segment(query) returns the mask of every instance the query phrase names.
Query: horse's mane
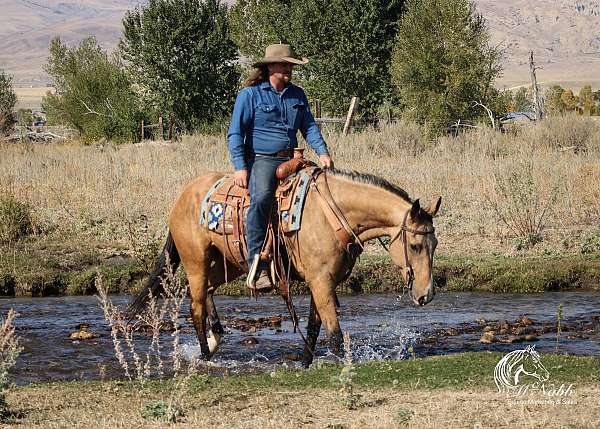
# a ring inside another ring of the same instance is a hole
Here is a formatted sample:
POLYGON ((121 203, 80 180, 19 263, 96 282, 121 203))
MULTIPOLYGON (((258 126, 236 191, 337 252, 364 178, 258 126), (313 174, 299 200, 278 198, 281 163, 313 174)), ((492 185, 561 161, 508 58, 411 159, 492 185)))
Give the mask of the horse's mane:
POLYGON ((370 174, 362 173, 355 171, 340 170, 333 168, 326 171, 334 176, 346 178, 353 181, 376 186, 399 196, 411 204, 413 203, 408 193, 403 189, 382 178, 370 174))

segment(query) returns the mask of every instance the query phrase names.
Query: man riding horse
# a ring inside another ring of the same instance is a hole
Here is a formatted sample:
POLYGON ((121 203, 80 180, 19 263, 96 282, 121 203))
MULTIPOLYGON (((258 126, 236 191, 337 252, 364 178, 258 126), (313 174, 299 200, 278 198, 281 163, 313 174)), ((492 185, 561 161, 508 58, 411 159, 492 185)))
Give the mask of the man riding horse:
POLYGON ((323 167, 333 168, 333 161, 328 153, 326 144, 310 111, 309 104, 303 89, 291 83, 293 66, 306 64, 309 60, 297 58, 289 44, 272 44, 265 49, 265 56, 254 64, 255 70, 246 81, 236 100, 228 133, 228 143, 231 160, 235 169, 234 180, 235 184, 243 188, 249 188, 251 200, 247 215, 247 227, 248 265, 250 273, 257 273, 248 277, 247 285, 254 290, 269 290, 273 285, 267 270, 267 262, 259 256, 264 243, 277 183, 276 172, 278 166, 293 157, 293 151, 297 146, 297 132, 300 131, 305 139, 318 155, 323 167))

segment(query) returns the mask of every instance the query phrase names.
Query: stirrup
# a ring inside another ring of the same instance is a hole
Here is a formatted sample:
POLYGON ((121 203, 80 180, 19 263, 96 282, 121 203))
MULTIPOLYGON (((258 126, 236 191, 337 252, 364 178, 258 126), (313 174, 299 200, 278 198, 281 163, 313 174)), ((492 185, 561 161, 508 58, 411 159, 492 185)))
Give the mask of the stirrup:
POLYGON ((260 261, 260 255, 255 253, 253 261, 249 269, 249 272, 247 276, 246 284, 249 289, 254 290, 255 290, 255 279, 258 268, 260 261))

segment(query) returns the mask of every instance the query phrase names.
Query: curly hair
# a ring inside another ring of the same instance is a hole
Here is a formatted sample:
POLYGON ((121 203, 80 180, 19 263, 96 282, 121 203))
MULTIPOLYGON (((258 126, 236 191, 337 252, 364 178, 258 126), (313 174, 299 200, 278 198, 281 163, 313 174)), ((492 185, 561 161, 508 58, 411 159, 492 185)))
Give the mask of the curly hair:
POLYGON ((242 87, 247 87, 256 85, 268 80, 268 69, 266 65, 260 65, 255 68, 250 74, 247 79, 243 82, 242 87))

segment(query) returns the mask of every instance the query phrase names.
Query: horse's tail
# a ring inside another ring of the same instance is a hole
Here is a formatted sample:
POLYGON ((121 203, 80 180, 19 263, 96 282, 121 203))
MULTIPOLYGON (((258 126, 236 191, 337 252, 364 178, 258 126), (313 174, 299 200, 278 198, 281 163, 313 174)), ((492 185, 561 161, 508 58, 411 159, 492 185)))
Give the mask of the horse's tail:
POLYGON ((148 303, 150 296, 157 296, 162 288, 163 277, 166 271, 174 273, 179 265, 180 261, 180 257, 170 231, 163 249, 157 260, 153 271, 147 280, 143 288, 130 304, 127 311, 127 316, 130 320, 143 311, 148 303))

